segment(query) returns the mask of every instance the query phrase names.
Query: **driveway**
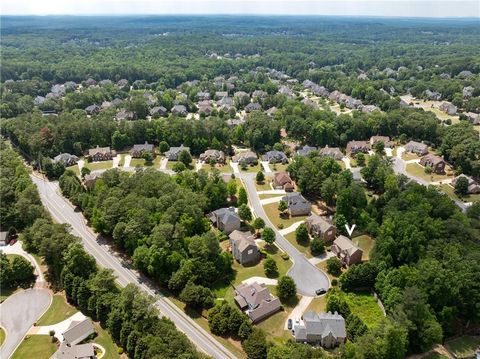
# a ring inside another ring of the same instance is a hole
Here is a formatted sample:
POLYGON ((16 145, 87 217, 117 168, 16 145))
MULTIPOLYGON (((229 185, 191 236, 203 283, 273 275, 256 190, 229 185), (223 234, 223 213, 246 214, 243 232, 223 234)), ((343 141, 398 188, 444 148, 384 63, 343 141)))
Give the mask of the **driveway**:
POLYGON ((296 284, 298 293, 304 296, 316 297, 315 290, 319 288, 329 288, 329 281, 327 275, 308 261, 308 259, 287 240, 283 236, 270 221, 261 204, 255 187, 254 180, 255 174, 249 173, 240 173, 239 177, 245 185, 248 195, 251 207, 256 215, 264 220, 267 226, 272 228, 276 235, 276 245, 286 252, 290 257, 294 264, 287 274, 293 278, 296 284))
POLYGON ((28 334, 31 335, 49 335, 51 330, 55 331, 55 336, 61 343, 64 339, 62 333, 64 333, 69 327, 73 321, 82 321, 87 317, 83 313, 77 312, 65 320, 58 323, 52 325, 40 326, 31 328, 28 334))
POLYGON ((112 160, 113 161, 112 168, 117 168, 121 159, 121 155, 119 154, 115 156, 112 160))
POLYGON ((260 284, 271 285, 277 285, 278 282, 277 279, 262 277, 254 276, 256 277, 251 277, 241 282, 244 284, 250 284, 254 282, 256 282, 260 284))
POLYGON ((297 305, 292 311, 285 322, 284 327, 285 330, 288 330, 288 319, 292 319, 292 322, 295 323, 295 319, 300 319, 303 315, 303 314, 310 304, 314 298, 312 297, 307 296, 303 296, 300 300, 297 305))
POLYGON ((130 165, 132 157, 131 155, 125 155, 124 159, 124 163, 123 167, 130 167, 130 165))
POLYGON ((0 358, 9 358, 23 339, 30 328, 50 306, 51 302, 51 294, 49 290, 33 288, 21 291, 7 298, 0 306, 0 324, 6 331, 6 339, 0 350, 0 358))
POLYGON ((168 158, 163 158, 161 161, 160 166, 160 170, 165 170, 168 162, 168 158))
POLYGON ((266 174, 267 173, 272 173, 272 172, 269 166, 269 162, 267 161, 262 161, 260 162, 266 174))
POLYGON ((237 174, 241 171, 239 171, 238 163, 236 163, 232 161, 230 163, 231 168, 232 168, 234 173, 237 174))

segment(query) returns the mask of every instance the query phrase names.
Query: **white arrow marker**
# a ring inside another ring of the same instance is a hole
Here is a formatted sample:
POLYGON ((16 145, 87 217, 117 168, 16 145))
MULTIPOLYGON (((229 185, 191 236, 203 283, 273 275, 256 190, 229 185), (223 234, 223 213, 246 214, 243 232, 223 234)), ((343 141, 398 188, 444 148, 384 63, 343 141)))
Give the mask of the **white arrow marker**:
POLYGON ((356 225, 354 223, 351 227, 347 224, 345 224, 345 227, 350 237, 351 237, 356 225))

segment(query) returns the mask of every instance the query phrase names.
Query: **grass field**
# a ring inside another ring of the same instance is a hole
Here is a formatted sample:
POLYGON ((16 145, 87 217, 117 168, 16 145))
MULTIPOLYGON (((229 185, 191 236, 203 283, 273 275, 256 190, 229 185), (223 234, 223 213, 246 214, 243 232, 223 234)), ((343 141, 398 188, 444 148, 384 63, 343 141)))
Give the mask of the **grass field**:
POLYGON ((248 165, 246 169, 247 170, 243 170, 240 165, 238 166, 240 171, 243 172, 256 173, 260 171, 263 171, 263 168, 261 164, 259 162, 257 165, 253 166, 248 165))
POLYGON ((53 296, 51 305, 48 309, 43 315, 37 322, 38 326, 50 325, 58 323, 68 318, 79 311, 74 307, 67 303, 66 299, 62 293, 58 293, 53 296))
POLYGON ((284 236, 287 240, 301 252, 308 258, 312 257, 310 250, 310 244, 309 242, 304 244, 302 243, 297 242, 296 238, 296 234, 295 232, 291 232, 284 236))
POLYGON ((453 176, 441 175, 433 173, 429 175, 425 173, 425 171, 424 167, 416 163, 408 163, 406 166, 406 171, 410 174, 414 176, 422 179, 426 181, 435 182, 453 178, 451 177, 453 176))
POLYGON ((123 167, 125 162, 125 158, 126 154, 118 154, 120 157, 119 164, 118 162, 118 167, 123 167))
POLYGON ((480 201, 480 194, 468 195, 461 198, 454 192, 454 188, 447 184, 443 184, 439 186, 440 190, 448 195, 451 199, 465 202, 469 202, 480 201))
POLYGON ((285 172, 287 171, 288 163, 286 164, 278 164, 272 165, 274 164, 269 164, 270 169, 274 172, 285 172))
POLYGON ((254 181, 257 191, 261 191, 272 190, 271 183, 271 178, 267 177, 266 177, 264 182, 260 183, 259 183, 256 181, 254 181))
POLYGON ((91 171, 107 169, 111 169, 113 166, 113 161, 100 161, 98 162, 90 162, 92 163, 85 162, 85 167, 89 168, 91 171))
POLYGON ((480 336, 463 336, 452 340, 448 342, 446 342, 445 347, 457 358, 473 358, 476 350, 480 347, 480 336))
POLYGON ((203 164, 201 169, 208 172, 215 168, 221 173, 233 173, 233 170, 231 166, 230 165, 230 161, 231 160, 227 159, 225 165, 217 164, 213 168, 210 164, 206 163, 203 164))
POLYGON ((436 352, 433 352, 429 354, 428 355, 423 357, 423 359, 448 359, 448 357, 436 352))
POLYGON ((326 308, 326 296, 320 296, 322 297, 318 297, 314 298, 305 311, 313 311, 317 313, 321 312, 325 312, 326 308))
POLYGON ((370 328, 372 328, 379 324, 379 323, 384 316, 381 310, 372 294, 368 292, 350 292, 345 294, 345 297, 348 304, 352 313, 356 315, 370 328))
POLYGON ((71 170, 72 171, 78 176, 80 173, 79 168, 77 164, 74 165, 69 167, 66 167, 67 170, 71 170))
POLYGON ((405 151, 402 155, 402 159, 406 161, 412 160, 416 160, 422 158, 420 157, 414 153, 408 152, 405 151))
MULTIPOLYGON (((260 194, 258 195, 260 199, 264 199, 278 197, 280 198, 284 195, 272 194, 260 194)), ((279 200, 280 202, 280 199, 279 200)))
POLYGON ((6 338, 6 334, 5 332, 1 327, 0 330, 0 348, 4 342, 6 338))
MULTIPOLYGON (((283 310, 276 313, 256 325, 267 333, 267 338, 277 343, 283 343, 292 338, 290 331, 284 329, 285 323, 293 309, 295 305, 282 304, 283 310)), ((275 290, 270 287, 271 294, 275 294, 275 290)))
POLYGON ((362 250, 363 251, 362 260, 362 261, 366 261, 370 259, 370 252, 373 247, 374 243, 374 241, 370 236, 366 235, 362 235, 352 239, 353 243, 357 244, 362 250))
POLYGON ((280 217, 280 213, 278 210, 278 203, 272 203, 264 206, 264 209, 271 222, 279 229, 279 225, 283 225, 283 228, 286 228, 299 221, 304 221, 308 216, 296 216, 292 217, 288 215, 284 217, 280 217))
POLYGON ((51 342, 51 337, 48 335, 34 335, 30 336, 27 336, 13 354, 11 359, 23 359, 27 358, 44 359, 48 359, 54 354, 57 349, 57 346, 51 342))
POLYGON ((106 352, 102 359, 116 359, 120 357, 118 353, 118 348, 106 330, 101 327, 98 323, 94 323, 95 330, 98 335, 91 341, 99 344, 105 348, 106 352))

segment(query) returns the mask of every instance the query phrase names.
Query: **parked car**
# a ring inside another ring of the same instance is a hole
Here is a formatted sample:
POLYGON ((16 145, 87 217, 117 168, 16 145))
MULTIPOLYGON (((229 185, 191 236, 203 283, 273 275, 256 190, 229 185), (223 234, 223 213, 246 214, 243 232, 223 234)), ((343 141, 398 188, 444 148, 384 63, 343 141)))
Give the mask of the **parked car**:
POLYGON ((292 319, 288 319, 288 321, 287 326, 289 330, 291 330, 293 326, 292 319))
POLYGON ((9 245, 13 245, 18 241, 16 239, 12 239, 11 241, 10 239, 9 245))
POLYGON ((326 293, 327 292, 325 288, 320 288, 315 291, 316 295, 321 295, 326 293))

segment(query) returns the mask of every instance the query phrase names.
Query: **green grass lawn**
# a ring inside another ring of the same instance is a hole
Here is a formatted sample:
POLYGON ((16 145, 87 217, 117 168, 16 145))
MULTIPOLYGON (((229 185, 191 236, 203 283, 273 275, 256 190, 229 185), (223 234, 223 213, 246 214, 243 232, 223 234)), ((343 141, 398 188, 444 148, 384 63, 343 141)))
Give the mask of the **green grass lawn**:
POLYGON ((366 261, 370 259, 370 252, 373 247, 374 243, 374 241, 370 236, 366 235, 362 235, 357 237, 352 238, 353 243, 357 244, 362 250, 363 251, 362 260, 362 261, 366 261))
POLYGON ((113 166, 113 161, 101 161, 97 162, 85 163, 85 167, 89 168, 91 171, 107 169, 111 169, 113 166))
POLYGON ((307 311, 313 311, 317 313, 324 312, 325 312, 326 308, 326 296, 322 296, 320 297, 315 297, 309 305, 306 310, 307 311))
POLYGON ((284 195, 272 194, 259 194, 259 199, 265 199, 270 198, 279 197, 279 202, 280 200, 280 198, 284 195))
MULTIPOLYGON (((230 159, 227 159, 225 164, 224 165, 220 164, 216 164, 215 167, 220 173, 233 173, 233 170, 231 166, 230 165, 230 159)), ((209 171, 213 168, 210 164, 206 163, 204 163, 201 169, 206 170, 204 171, 209 171)))
MULTIPOLYGON (((274 342, 279 343, 283 343, 292 338, 291 332, 284 329, 285 323, 293 308, 283 304, 283 310, 276 313, 257 324, 257 327, 265 331, 268 339, 274 342)), ((275 292, 271 290, 271 292, 275 292)))
POLYGON ((37 322, 38 326, 52 325, 60 322, 68 318, 79 311, 74 307, 67 303, 66 299, 62 293, 58 293, 53 296, 51 304, 49 308, 37 322))
POLYGON ((377 303, 376 300, 371 293, 367 292, 350 292, 345 294, 345 297, 348 304, 352 313, 356 315, 370 328, 372 328, 379 324, 383 317, 383 313, 377 303))
POLYGON ((422 158, 420 157, 414 153, 404 151, 402 155, 402 159, 406 161, 412 160, 416 160, 422 158))
POLYGON ((425 173, 425 171, 424 167, 416 163, 408 163, 406 166, 406 171, 410 174, 414 176, 422 179, 426 181, 437 182, 435 181, 440 181, 452 178, 452 176, 442 175, 437 174, 433 173, 429 175, 425 173))
POLYGON ((27 336, 13 354, 11 359, 23 359, 27 358, 44 359, 48 359, 56 352, 57 348, 56 344, 52 343, 50 335, 33 335, 31 336, 27 336))
POLYGON ((336 160, 336 164, 337 163, 341 166, 342 170, 345 170, 346 169, 346 165, 343 161, 339 160, 336 160))
MULTIPOLYGON (((145 159, 141 158, 132 158, 130 163, 130 167, 138 167, 136 166, 144 167, 145 165, 145 159)), ((151 163, 150 165, 151 167, 153 163, 151 163)))
POLYGON ((480 336, 463 336, 458 338, 457 338, 450 341, 446 342, 445 346, 455 357, 460 358, 473 358, 475 351, 480 345, 480 336))
POLYGON ((271 183, 271 178, 267 177, 266 177, 264 182, 260 183, 259 183, 256 181, 254 181, 257 191, 261 191, 272 190, 271 183))
POLYGON ((447 359, 449 358, 437 352, 433 352, 429 354, 428 355, 423 357, 423 359, 447 359))
POLYGON ((469 202, 480 201, 480 194, 466 195, 461 198, 455 193, 454 188, 447 184, 443 184, 439 186, 440 190, 448 195, 451 199, 465 202, 469 202))
POLYGON ((108 359, 116 359, 120 357, 118 353, 118 348, 107 331, 101 327, 98 323, 94 323, 95 330, 97 335, 92 341, 93 343, 97 343, 104 347, 106 351, 105 355, 101 358, 108 359))
POLYGON ((297 242, 296 238, 296 234, 295 231, 290 233, 286 234, 288 235, 283 236, 294 246, 302 253, 308 258, 309 258, 313 257, 310 251, 310 243, 305 243, 305 244, 297 242))
POLYGON ((252 166, 248 165, 246 169, 247 170, 243 170, 240 165, 238 166, 240 171, 243 172, 258 173, 256 172, 263 171, 263 168, 261 164, 259 163, 256 165, 252 166))
POLYGON ((272 165, 274 164, 269 164, 270 169, 274 172, 285 172, 287 171, 288 163, 286 164, 278 164, 272 165))
POLYGON ((0 348, 4 342, 6 338, 6 334, 5 332, 1 327, 0 330, 0 348))
POLYGON ((272 203, 264 206, 264 209, 271 222, 279 229, 279 225, 283 225, 283 228, 287 228, 293 224, 300 221, 304 221, 308 216, 296 216, 292 217, 286 214, 285 217, 280 217, 280 213, 278 210, 278 203, 272 203))
MULTIPOLYGON (((168 169, 174 170, 173 169, 175 165, 178 161, 168 161, 166 167, 168 169)), ((191 170, 193 170, 195 167, 195 160, 192 160, 192 161, 188 167, 187 168, 191 170)))
POLYGON ((67 170, 71 170, 72 171, 78 176, 80 173, 79 168, 77 164, 75 164, 75 165, 67 167, 66 168, 67 170))

